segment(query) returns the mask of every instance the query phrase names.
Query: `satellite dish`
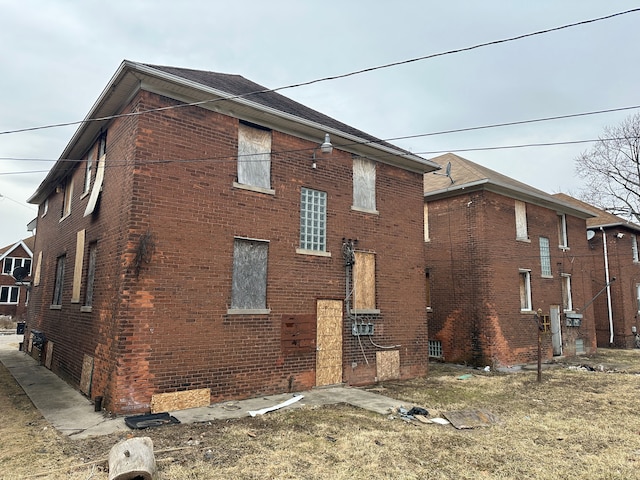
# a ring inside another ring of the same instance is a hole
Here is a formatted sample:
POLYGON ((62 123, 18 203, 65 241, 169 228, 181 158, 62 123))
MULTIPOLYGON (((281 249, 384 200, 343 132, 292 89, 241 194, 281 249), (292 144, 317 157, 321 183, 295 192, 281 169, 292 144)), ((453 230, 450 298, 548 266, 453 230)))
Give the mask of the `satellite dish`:
POLYGON ((454 184, 455 183, 452 177, 451 176, 451 168, 452 166, 450 161, 449 161, 446 166, 444 174, 436 172, 433 172, 433 174, 443 176, 445 176, 449 178, 451 182, 451 184, 454 184))
POLYGON ((23 267, 18 267, 13 270, 12 275, 16 281, 20 282, 29 275, 29 270, 23 267))
POLYGON ((594 238, 595 236, 595 231, 591 230, 587 230, 587 240, 590 240, 594 238))

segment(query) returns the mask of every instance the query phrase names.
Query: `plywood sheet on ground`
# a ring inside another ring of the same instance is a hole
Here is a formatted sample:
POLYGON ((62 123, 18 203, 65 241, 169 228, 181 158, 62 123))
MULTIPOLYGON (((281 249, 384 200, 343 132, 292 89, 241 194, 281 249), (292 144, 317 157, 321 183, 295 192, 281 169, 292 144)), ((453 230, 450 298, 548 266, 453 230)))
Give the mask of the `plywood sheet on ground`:
POLYGON ((86 395, 90 395, 91 386, 93 369, 94 361, 94 357, 85 354, 83 358, 83 362, 81 374, 80 385, 80 391, 86 395))
POLYGON ((151 412, 153 413, 173 411, 206 406, 210 405, 210 388, 200 389, 158 394, 152 396, 151 403, 151 412))
POLYGON ((477 410, 465 410, 445 413, 444 416, 456 429, 470 429, 478 427, 488 426, 498 422, 499 420, 497 416, 486 410, 481 409, 477 410))
POLYGON ((384 381, 398 379, 400 378, 400 366, 399 351, 396 350, 392 351, 380 351, 376 352, 376 360, 378 381, 384 381))
POLYGON ((46 348, 45 363, 45 367, 49 369, 51 369, 53 354, 54 342, 48 341, 47 344, 46 348))

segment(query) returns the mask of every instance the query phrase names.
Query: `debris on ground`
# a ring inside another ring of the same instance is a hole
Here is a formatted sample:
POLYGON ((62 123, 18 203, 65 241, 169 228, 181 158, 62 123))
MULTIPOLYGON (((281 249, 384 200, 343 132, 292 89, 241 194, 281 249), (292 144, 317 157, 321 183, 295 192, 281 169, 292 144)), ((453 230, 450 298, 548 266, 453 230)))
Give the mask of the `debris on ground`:
POLYGON ((153 443, 150 437, 135 437, 120 442, 113 446, 109 455, 109 480, 151 480, 156 478, 157 468, 153 448, 153 443))
POLYGON ((125 417, 124 421, 129 428, 136 429, 141 429, 160 426, 168 424, 173 424, 180 423, 180 421, 166 412, 163 413, 147 414, 125 417))
POLYGON ((249 411, 249 416, 254 417, 260 415, 283 408, 301 400, 305 396, 297 394, 291 398, 285 401, 273 406, 254 411, 249 411))
POLYGON ((473 377, 473 374, 465 374, 457 377, 458 380, 465 380, 469 379, 473 377))
POLYGON ((499 422, 499 418, 487 410, 479 409, 475 410, 465 410, 443 413, 444 417, 457 429, 469 429, 486 426, 499 422))

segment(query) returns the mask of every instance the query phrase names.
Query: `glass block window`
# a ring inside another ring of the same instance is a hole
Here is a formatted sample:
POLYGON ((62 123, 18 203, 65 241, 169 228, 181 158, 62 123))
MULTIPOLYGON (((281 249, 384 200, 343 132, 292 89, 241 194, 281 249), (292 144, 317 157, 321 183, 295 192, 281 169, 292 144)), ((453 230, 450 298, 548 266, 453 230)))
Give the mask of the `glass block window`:
POLYGON ((429 357, 433 357, 440 358, 443 356, 442 353, 442 345, 441 341, 437 340, 429 340, 428 343, 428 349, 429 357))
POLYGON ((306 188, 301 188, 301 194, 300 221, 300 247, 302 250, 319 251, 326 252, 326 225, 327 193, 306 188))
POLYGON ((551 265, 550 250, 550 245, 549 238, 545 237, 540 237, 539 240, 540 249, 541 271, 541 275, 544 277, 551 277, 552 275, 551 265))

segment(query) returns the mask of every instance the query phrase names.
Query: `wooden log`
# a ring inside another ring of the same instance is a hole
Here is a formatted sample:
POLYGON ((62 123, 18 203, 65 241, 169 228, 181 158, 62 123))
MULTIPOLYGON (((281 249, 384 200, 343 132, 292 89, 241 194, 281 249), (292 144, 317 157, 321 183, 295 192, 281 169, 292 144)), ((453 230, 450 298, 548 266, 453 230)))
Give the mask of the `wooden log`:
POLYGON ((113 446, 109 455, 109 480, 155 480, 157 471, 155 457, 153 451, 153 444, 151 438, 147 437, 135 437, 123 441, 113 446))

